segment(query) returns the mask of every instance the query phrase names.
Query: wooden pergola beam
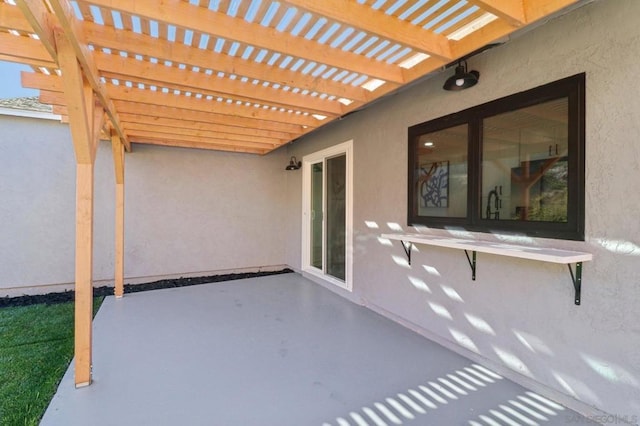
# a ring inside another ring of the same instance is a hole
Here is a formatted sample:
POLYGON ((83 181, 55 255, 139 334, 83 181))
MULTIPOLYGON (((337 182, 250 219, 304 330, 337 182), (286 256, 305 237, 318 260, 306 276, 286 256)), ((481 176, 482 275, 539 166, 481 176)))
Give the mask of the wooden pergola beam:
POLYGON ((473 4, 477 5, 482 9, 497 16, 497 17, 506 21, 510 25, 517 28, 527 23, 527 19, 524 8, 524 0, 468 0, 473 4))
POLYGON ((346 112, 345 106, 337 101, 330 101, 298 93, 288 92, 257 84, 228 79, 189 70, 183 70, 163 65, 99 52, 94 52, 94 58, 102 76, 108 79, 114 79, 152 84, 171 89, 188 90, 205 95, 223 96, 250 102, 260 102, 270 105, 300 109, 306 111, 333 116, 339 116, 346 112))
POLYGON ((576 0, 522 0, 527 23, 530 23, 553 14, 561 9, 576 3, 576 0))
POLYGON ((356 2, 340 0, 285 0, 290 4, 320 15, 327 17, 347 25, 407 46, 444 60, 450 61, 452 57, 449 41, 446 37, 421 28, 374 9, 367 5, 361 5, 356 2))
POLYGON ((301 124, 288 123, 264 120, 247 117, 232 116, 206 111, 201 111, 185 110, 173 107, 156 105, 151 107, 148 105, 131 102, 115 100, 115 103, 119 111, 123 114, 134 114, 156 118, 172 118, 179 117, 187 122, 209 123, 213 124, 269 131, 289 133, 291 135, 299 135, 307 130, 301 124))
POLYGON ((181 96, 149 90, 145 90, 120 86, 115 86, 110 89, 114 100, 133 102, 152 105, 163 105, 167 107, 172 107, 180 109, 212 113, 216 113, 236 117, 241 117, 293 124, 315 128, 322 124, 322 121, 312 117, 299 114, 278 111, 250 106, 231 104, 214 100, 198 99, 194 97, 181 96))
MULTIPOLYGON (((452 41, 452 50, 455 57, 462 57, 509 34, 514 31, 514 27, 504 20, 496 20, 473 32, 475 37, 466 37, 458 41, 452 41)), ((406 75, 409 80, 415 80, 446 65, 446 63, 436 58, 429 58, 412 68, 406 71, 406 75)), ((382 87, 380 90, 376 91, 376 95, 380 94, 386 88, 382 87)))
POLYGON ((22 63, 34 66, 55 69, 58 67, 57 63, 53 60, 48 52, 40 41, 34 39, 29 37, 19 36, 15 36, 8 33, 0 33, 0 44, 3 58, 12 62, 22 63))
POLYGON ((163 23, 230 40, 316 62, 366 75, 386 81, 398 83, 404 83, 403 71, 398 67, 325 45, 300 37, 296 37, 273 28, 263 26, 257 23, 252 23, 201 7, 196 11, 195 6, 183 1, 159 2, 131 2, 127 0, 92 0, 91 3, 101 7, 111 8, 163 23))
POLYGON ((0 2, 0 29, 7 30, 14 30, 23 33, 33 33, 33 26, 30 24, 21 8, 16 5, 12 5, 8 3, 0 2))
MULTIPOLYGON (((286 129, 297 129, 296 135, 319 126, 320 121, 310 116, 285 112, 268 110, 251 106, 237 105, 231 105, 224 102, 211 101, 200 99, 131 88, 124 88, 118 87, 112 89, 111 93, 115 104, 120 110, 122 104, 128 104, 131 108, 126 111, 137 112, 145 109, 149 110, 169 108, 179 111, 179 114, 190 112, 199 112, 219 115, 224 120, 249 119, 248 124, 255 120, 260 120, 252 123, 255 127, 259 123, 271 122, 276 124, 275 128, 286 129), (160 107, 155 105, 165 105, 160 107)), ((61 93, 50 91, 40 88, 40 102, 48 104, 65 106, 69 107, 61 93)))
POLYGON ((132 141, 135 143, 140 143, 154 145, 182 148, 200 149, 252 154, 263 155, 270 151, 269 149, 251 148, 244 147, 237 145, 221 145, 204 142, 188 142, 163 137, 165 136, 155 137, 132 136, 132 141))
POLYGON ((100 80, 99 74, 92 57, 92 53, 88 48, 82 29, 74 15, 73 8, 68 0, 48 0, 54 10, 66 37, 72 47, 78 61, 89 83, 109 117, 113 127, 118 134, 127 151, 131 149, 128 139, 122 129, 117 112, 110 98, 100 80))
POLYGON ((263 143, 238 140, 232 141, 225 139, 221 139, 210 137, 203 137, 174 133, 168 133, 161 131, 157 131, 150 129, 127 129, 131 136, 132 140, 156 140, 179 141, 185 144, 189 143, 228 148, 239 147, 249 149, 254 149, 262 151, 267 150, 271 150, 280 145, 271 143, 263 143))
POLYGON ((54 34, 54 27, 55 19, 47 9, 42 0, 17 0, 16 4, 39 38, 41 43, 53 59, 56 60, 57 54, 56 44, 54 34))
POLYGON ((455 53, 461 57, 478 49, 484 46, 502 38, 514 31, 514 28, 507 22, 503 20, 496 20, 474 32, 474 37, 467 37, 453 43, 453 49, 455 53))
POLYGON ((23 87, 46 91, 58 92, 60 93, 64 92, 64 82, 62 77, 47 75, 38 73, 22 71, 21 74, 21 83, 23 87))
POLYGON ((249 136, 254 136, 278 140, 288 141, 293 138, 293 134, 288 132, 273 131, 256 128, 252 128, 214 123, 210 121, 200 121, 190 120, 183 116, 177 118, 136 114, 131 114, 121 113, 120 116, 124 124, 131 123, 144 124, 150 126, 154 126, 171 127, 179 129, 186 128, 197 131, 203 131, 212 132, 221 136, 218 137, 227 137, 228 135, 249 136))
MULTIPOLYGON (((34 60, 30 58, 22 58, 17 56, 11 55, 0 54, 0 61, 10 62, 30 66, 36 68, 43 67, 47 67, 49 66, 45 63, 34 60)), ((2 42, 0 39, 0 45, 2 42)))
POLYGON ((179 128, 157 124, 141 123, 130 122, 125 124, 126 131, 133 133, 139 131, 161 133, 173 136, 179 138, 186 136, 197 138, 207 141, 225 141, 231 144, 233 141, 244 142, 250 142, 258 144, 266 148, 274 148, 288 141, 288 139, 280 139, 268 138, 252 135, 248 135, 226 134, 222 135, 216 132, 205 130, 192 129, 185 126, 179 128))
POLYGON ((92 44, 98 47, 133 53, 163 61, 170 61, 174 63, 181 63, 191 67, 197 67, 227 74, 232 74, 300 89, 312 92, 324 93, 352 100, 367 102, 372 99, 369 92, 363 88, 327 79, 319 78, 253 61, 246 60, 210 50, 187 46, 179 43, 174 43, 147 35, 103 26, 90 22, 84 22, 83 26, 85 34, 92 44))
MULTIPOLYGON (((212 100, 199 99, 194 96, 175 95, 171 93, 164 93, 157 91, 121 86, 110 86, 110 93, 113 100, 132 103, 147 104, 147 108, 153 108, 157 105, 179 109, 219 114, 234 117, 240 117, 277 122, 284 124, 295 124, 309 128, 315 128, 322 124, 322 120, 306 115, 256 107, 212 100)), ((42 90, 40 97, 42 102, 57 105, 65 105, 65 100, 54 93, 61 91, 61 83, 63 79, 55 75, 46 75, 34 73, 22 72, 22 84, 26 87, 42 90)), ((295 134, 299 134, 303 127, 299 127, 295 134)))
MULTIPOLYGON (((183 110, 161 106, 148 106, 148 105, 116 100, 114 102, 118 110, 127 121, 136 122, 140 120, 144 122, 160 120, 172 120, 173 125, 177 127, 189 126, 195 128, 202 125, 223 126, 230 129, 227 133, 242 134, 253 134, 258 135, 266 131, 265 137, 279 137, 284 133, 284 139, 290 140, 306 131, 303 126, 292 124, 260 120, 242 117, 233 117, 225 115, 206 112, 183 110), (138 117, 131 120, 131 116, 138 117)), ((64 116, 69 116, 64 97, 57 93, 40 90, 40 102, 53 105, 54 113, 64 116)), ((217 129, 213 131, 226 132, 217 129)))
POLYGON ((198 111, 188 110, 182 111, 176 108, 170 106, 152 105, 147 105, 133 102, 119 101, 115 101, 118 110, 125 114, 139 114, 153 117, 174 118, 179 111, 181 119, 187 122, 194 121, 201 123, 221 124, 227 126, 242 127, 248 129, 258 128, 263 130, 288 133, 292 135, 298 135, 306 130, 304 125, 290 122, 263 120, 259 118, 235 116, 209 111, 198 111))

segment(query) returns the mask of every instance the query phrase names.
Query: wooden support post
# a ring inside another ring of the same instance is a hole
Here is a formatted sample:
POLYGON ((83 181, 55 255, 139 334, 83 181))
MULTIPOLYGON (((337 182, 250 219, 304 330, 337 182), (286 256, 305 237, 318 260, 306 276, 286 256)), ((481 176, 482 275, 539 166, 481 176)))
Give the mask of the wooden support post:
POLYGON ((116 234, 115 245, 116 243, 115 254, 115 294, 116 298, 121 298, 124 294, 124 183, 120 184, 116 184, 116 219, 115 217, 116 234))
POLYGON ((113 133, 111 137, 113 156, 114 160, 116 184, 115 191, 115 289, 114 293, 116 298, 121 298, 124 294, 124 190, 124 147, 117 134, 113 133))
POLYGON ((94 167, 92 163, 85 164, 79 163, 76 168, 77 172, 76 181, 76 255, 75 274, 76 278, 75 289, 75 379, 76 387, 88 386, 91 382, 92 348, 93 287, 92 282, 93 240, 93 213, 94 167))
POLYGON ((95 129, 101 122, 95 118, 101 113, 100 109, 96 112, 93 90, 84 77, 74 51, 64 34, 58 29, 53 29, 58 53, 58 62, 63 74, 64 93, 68 107, 70 128, 76 159, 76 245, 75 268, 75 326, 74 330, 75 380, 76 387, 90 386, 92 378, 92 339, 93 293, 92 273, 93 259, 93 213, 94 191, 94 164, 98 133, 95 129))

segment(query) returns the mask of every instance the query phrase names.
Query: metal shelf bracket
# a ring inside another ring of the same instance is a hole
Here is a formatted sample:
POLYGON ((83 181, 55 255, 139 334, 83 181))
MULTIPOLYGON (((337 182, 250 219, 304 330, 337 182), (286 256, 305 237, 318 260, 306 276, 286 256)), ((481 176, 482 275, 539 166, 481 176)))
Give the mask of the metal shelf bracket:
POLYGON ((464 250, 466 256, 472 272, 472 280, 476 281, 476 251, 472 251, 472 258, 470 258, 467 250, 464 250))
POLYGON ((575 296, 574 300, 576 306, 581 304, 581 294, 582 272, 582 262, 577 262, 575 269, 575 276, 570 264, 567 265, 572 279, 575 291, 575 296))
POLYGON ((413 245, 414 244, 410 242, 404 243, 406 242, 401 240, 401 243, 407 258, 408 264, 411 265, 411 253, 413 245))

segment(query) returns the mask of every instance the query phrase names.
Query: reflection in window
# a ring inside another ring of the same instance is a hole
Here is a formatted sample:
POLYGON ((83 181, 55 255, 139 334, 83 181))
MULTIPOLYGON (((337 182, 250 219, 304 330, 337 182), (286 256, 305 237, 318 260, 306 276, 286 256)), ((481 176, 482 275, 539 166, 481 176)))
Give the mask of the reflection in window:
POLYGON ((558 222, 567 222, 568 210, 568 98, 561 98, 556 100, 486 118, 483 122, 482 181, 482 210, 481 215, 483 219, 558 222))
POLYGON ((418 209, 417 216, 465 217, 467 213, 468 133, 466 124, 421 135, 418 139, 417 149, 418 153, 414 171, 416 177, 415 198, 415 205, 418 209))

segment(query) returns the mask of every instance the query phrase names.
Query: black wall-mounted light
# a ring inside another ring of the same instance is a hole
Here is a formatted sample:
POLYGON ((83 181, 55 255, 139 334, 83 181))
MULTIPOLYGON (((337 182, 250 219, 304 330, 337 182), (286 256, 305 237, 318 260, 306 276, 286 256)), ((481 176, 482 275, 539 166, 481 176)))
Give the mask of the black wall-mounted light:
POLYGON ((443 86, 443 90, 454 91, 463 90, 473 86, 478 82, 480 74, 479 72, 474 70, 467 72, 467 64, 465 60, 463 66, 463 62, 459 62, 458 66, 456 66, 454 76, 447 79, 443 86))
POLYGON ((295 156, 292 156, 291 158, 288 166, 286 166, 285 170, 289 171, 290 170, 298 170, 301 166, 302 164, 299 160, 298 162, 295 156))

